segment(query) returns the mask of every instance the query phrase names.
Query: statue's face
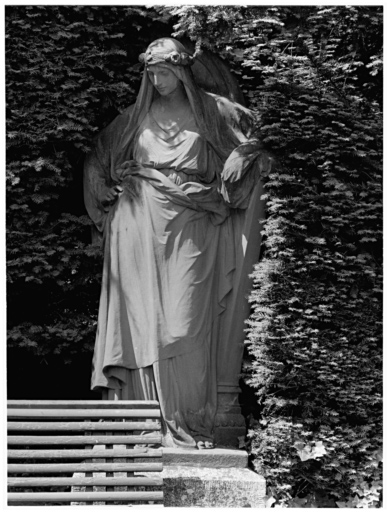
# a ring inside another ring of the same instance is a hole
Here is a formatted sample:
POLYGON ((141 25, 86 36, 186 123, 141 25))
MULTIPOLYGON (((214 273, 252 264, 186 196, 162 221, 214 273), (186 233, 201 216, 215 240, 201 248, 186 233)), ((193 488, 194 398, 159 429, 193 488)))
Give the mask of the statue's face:
POLYGON ((147 71, 149 79, 161 96, 166 96, 170 94, 175 91, 178 86, 180 81, 172 71, 163 66, 153 65, 149 66, 147 71))

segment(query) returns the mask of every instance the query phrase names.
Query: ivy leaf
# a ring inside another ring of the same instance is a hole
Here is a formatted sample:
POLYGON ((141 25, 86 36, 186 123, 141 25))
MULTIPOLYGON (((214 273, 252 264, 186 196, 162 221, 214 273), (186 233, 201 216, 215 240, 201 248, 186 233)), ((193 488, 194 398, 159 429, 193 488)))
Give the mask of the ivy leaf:
POLYGON ((323 456, 327 453, 323 444, 321 441, 316 442, 314 448, 310 445, 306 444, 306 445, 300 442, 296 442, 294 445, 297 451, 299 456, 302 461, 306 461, 311 459, 315 459, 319 458, 323 456))

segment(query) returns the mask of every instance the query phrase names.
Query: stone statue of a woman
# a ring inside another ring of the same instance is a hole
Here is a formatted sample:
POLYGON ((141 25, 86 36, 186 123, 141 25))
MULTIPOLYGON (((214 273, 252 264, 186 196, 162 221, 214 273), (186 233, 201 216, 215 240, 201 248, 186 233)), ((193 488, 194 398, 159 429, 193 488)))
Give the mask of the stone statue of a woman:
POLYGON ((104 399, 143 400, 159 400, 163 417, 164 445, 186 448, 213 448, 213 433, 217 408, 217 386, 230 385, 222 374, 229 371, 237 382, 241 360, 244 320, 247 315, 247 276, 259 253, 258 190, 261 171, 270 165, 270 160, 252 134, 253 115, 249 110, 226 98, 205 91, 197 85, 192 72, 193 57, 179 41, 164 37, 153 42, 140 57, 145 66, 143 78, 136 102, 114 120, 98 137, 85 165, 85 201, 88 212, 104 238, 104 265, 92 378, 92 389, 103 391, 104 399))

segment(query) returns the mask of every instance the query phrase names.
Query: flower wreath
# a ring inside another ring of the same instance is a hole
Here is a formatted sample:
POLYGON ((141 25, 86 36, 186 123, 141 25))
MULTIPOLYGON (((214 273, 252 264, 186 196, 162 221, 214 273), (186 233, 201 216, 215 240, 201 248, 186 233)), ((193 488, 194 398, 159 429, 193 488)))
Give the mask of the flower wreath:
POLYGON ((169 53, 149 52, 143 53, 139 55, 139 61, 143 63, 147 66, 152 65, 153 61, 157 61, 163 60, 168 63, 179 66, 191 66, 194 62, 194 57, 185 52, 173 51, 169 53))

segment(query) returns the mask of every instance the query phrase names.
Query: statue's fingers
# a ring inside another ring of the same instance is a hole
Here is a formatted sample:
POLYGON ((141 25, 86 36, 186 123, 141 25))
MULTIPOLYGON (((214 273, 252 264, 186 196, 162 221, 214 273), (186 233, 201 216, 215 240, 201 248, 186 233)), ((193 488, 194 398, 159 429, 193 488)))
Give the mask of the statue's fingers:
POLYGON ((123 162, 120 167, 123 169, 126 169, 136 167, 138 165, 136 161, 134 160, 128 160, 124 162, 123 162))

